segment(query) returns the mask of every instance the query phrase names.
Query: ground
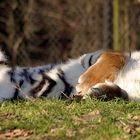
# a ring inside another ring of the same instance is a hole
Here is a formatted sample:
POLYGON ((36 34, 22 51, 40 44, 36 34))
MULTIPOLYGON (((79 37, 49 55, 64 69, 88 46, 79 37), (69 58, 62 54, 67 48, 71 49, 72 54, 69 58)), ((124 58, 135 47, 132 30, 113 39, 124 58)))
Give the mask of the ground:
POLYGON ((130 140, 128 139, 139 140, 140 138, 140 103, 132 102, 128 102, 118 99, 110 101, 93 100, 89 99, 85 101, 77 102, 76 101, 72 102, 65 101, 53 99, 54 100, 38 99, 37 100, 27 101, 7 101, 0 104, 0 139, 6 140, 9 139, 22 139, 27 140, 25 139, 46 140, 63 140, 67 139, 74 140, 118 140, 130 140))

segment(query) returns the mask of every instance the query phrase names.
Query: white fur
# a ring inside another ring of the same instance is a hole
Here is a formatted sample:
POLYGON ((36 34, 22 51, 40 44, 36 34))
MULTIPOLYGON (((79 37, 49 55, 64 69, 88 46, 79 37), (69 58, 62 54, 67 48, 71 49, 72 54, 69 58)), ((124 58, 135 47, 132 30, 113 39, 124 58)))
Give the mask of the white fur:
POLYGON ((0 61, 5 61, 3 62, 7 61, 7 59, 3 52, 2 52, 0 48, 0 61))
POLYGON ((115 85, 116 84, 126 91, 128 94, 129 100, 131 100, 140 101, 140 52, 132 52, 131 57, 128 61, 128 63, 124 66, 123 70, 121 70, 115 81, 115 85))
MULTIPOLYGON (((94 64, 99 56, 100 54, 101 56, 102 51, 98 51, 96 52, 84 55, 76 59, 70 60, 66 63, 57 65, 51 70, 46 71, 45 74, 47 75, 53 80, 57 83, 50 92, 47 97, 50 98, 57 97, 63 92, 65 87, 63 82, 59 77, 57 73, 58 73, 58 69, 61 68, 61 69, 64 73, 66 81, 72 86, 75 87, 78 81, 79 76, 84 72, 86 71, 86 70, 89 66, 87 65, 88 61, 92 55, 92 58, 91 63, 94 64)), ((31 91, 38 86, 41 80, 42 80, 42 76, 38 71, 41 67, 41 69, 45 69, 50 67, 49 65, 36 67, 34 68, 27 68, 29 73, 31 74, 33 79, 37 81, 32 85, 30 82, 29 83, 23 75, 23 77, 20 75, 24 68, 18 67, 14 70, 15 72, 15 76, 16 82, 11 82, 8 72, 12 70, 12 69, 5 65, 0 65, 0 98, 1 102, 3 99, 9 99, 13 97, 15 90, 15 88, 20 81, 23 80, 24 82, 19 92, 19 96, 22 98, 26 98, 28 96, 32 95, 31 91)), ((40 96, 48 87, 48 82, 46 81, 41 90, 36 93, 35 92, 36 97, 40 96)), ((2 53, 1 51, 0 54, 0 61, 2 60, 6 60, 6 59, 2 53)), ((74 88, 71 94, 75 93, 75 89, 74 88)))
MULTIPOLYGON (((104 51, 98 51, 93 53, 87 54, 82 56, 77 59, 69 60, 67 63, 61 64, 56 65, 53 69, 45 72, 51 79, 55 80, 57 84, 56 84, 48 95, 47 98, 59 97, 62 91, 63 92, 65 87, 63 82, 59 77, 57 73, 59 68, 64 72, 66 81, 72 85, 74 87, 75 87, 78 81, 79 76, 84 72, 86 71, 89 66, 88 62, 92 54, 92 64, 94 64, 102 53, 104 51)), ((128 62, 120 72, 117 77, 114 83, 118 85, 119 86, 128 93, 129 100, 131 100, 140 101, 140 52, 132 52, 131 58, 128 61, 128 62)), ((8 73, 11 69, 11 68, 5 65, 0 65, 0 98, 1 102, 4 99, 9 99, 13 97, 13 94, 15 90, 16 84, 10 81, 10 77, 8 73)), ((42 79, 42 75, 37 72, 40 68, 44 69, 48 67, 48 68, 51 66, 47 65, 46 66, 31 68, 28 70, 31 74, 33 79, 37 81, 32 85, 27 81, 26 80, 22 86, 20 94, 19 92, 20 97, 25 98, 27 97, 24 95, 31 95, 30 91, 36 87, 37 87, 40 82, 42 79)), ((24 68, 17 67, 15 71, 16 76, 15 76, 17 84, 21 79, 25 81, 24 77, 20 77, 20 73, 23 69, 24 68)), ((46 83, 42 88, 37 94, 37 96, 40 96, 43 92, 45 90, 48 88, 48 84, 46 80, 46 83)), ((2 52, 0 52, 0 61, 6 61, 6 59, 2 52)), ((71 94, 72 96, 75 92, 74 88, 71 94)), ((108 81, 105 82, 108 83, 108 81)))
MULTIPOLYGON (((77 59, 72 59, 68 61, 68 62, 57 66, 52 70, 48 73, 46 74, 49 76, 58 83, 56 85, 51 92, 52 93, 48 95, 49 98, 56 97, 58 97, 64 89, 64 83, 61 81, 56 73, 58 73, 57 69, 60 68, 65 72, 65 77, 66 81, 72 85, 74 87, 76 87, 77 82, 78 84, 78 79, 82 73, 83 73, 87 70, 88 66, 88 61, 91 55, 92 55, 92 58, 91 63, 94 64, 98 58, 102 53, 103 51, 101 50, 96 52, 83 55, 77 59), (82 62, 82 66, 81 64, 82 62)), ((71 94, 71 96, 76 93, 76 89, 74 88, 71 94)))

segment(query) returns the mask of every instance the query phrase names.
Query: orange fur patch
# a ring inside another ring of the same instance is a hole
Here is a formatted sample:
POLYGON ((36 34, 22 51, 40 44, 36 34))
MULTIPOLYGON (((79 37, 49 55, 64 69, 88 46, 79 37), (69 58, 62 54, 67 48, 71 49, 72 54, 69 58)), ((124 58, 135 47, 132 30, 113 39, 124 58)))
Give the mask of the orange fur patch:
POLYGON ((118 73, 123 67, 126 64, 127 60, 127 56, 122 53, 116 52, 104 52, 99 58, 96 63, 89 68, 88 69, 85 73, 80 76, 79 81, 79 85, 77 85, 77 88, 82 90, 80 91, 84 94, 89 88, 98 83, 104 83, 105 80, 114 81, 118 73))

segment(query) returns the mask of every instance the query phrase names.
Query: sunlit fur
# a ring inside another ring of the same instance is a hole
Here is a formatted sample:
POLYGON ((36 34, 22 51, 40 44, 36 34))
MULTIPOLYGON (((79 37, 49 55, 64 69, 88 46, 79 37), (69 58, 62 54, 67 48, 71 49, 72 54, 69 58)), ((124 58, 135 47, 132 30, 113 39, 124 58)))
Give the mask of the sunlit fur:
POLYGON ((128 93, 129 100, 133 100, 140 101, 140 52, 134 52, 131 54, 131 58, 128 61, 124 67, 120 72, 117 77, 114 83, 116 84, 123 89, 128 93))
POLYGON ((128 98, 128 100, 131 100, 140 101, 140 52, 136 51, 138 52, 132 52, 130 58, 129 54, 118 53, 118 54, 112 52, 107 53, 107 57, 104 57, 104 53, 102 54, 96 63, 89 68, 86 72, 81 75, 79 79, 79 83, 76 88, 80 95, 85 96, 82 98, 86 98, 87 94, 87 93, 91 96, 95 95, 96 96, 99 92, 100 91, 105 94, 112 98, 113 97, 118 97, 122 96, 122 98, 128 98), (109 82, 106 81, 109 80, 109 82), (91 87, 92 91, 90 89, 91 87), (96 90, 99 89, 98 91, 96 90))
POLYGON ((117 75, 127 62, 127 57, 124 53, 116 52, 112 52, 108 51, 110 52, 104 52, 99 58, 96 62, 96 63, 91 66, 91 67, 87 69, 87 71, 80 76, 78 82, 79 83, 76 87, 77 91, 81 92, 81 88, 82 89, 82 93, 80 94, 85 94, 88 89, 94 85, 98 83, 102 83, 106 81, 104 80, 114 81, 117 75))
MULTIPOLYGON (((140 52, 132 52, 131 58, 126 54, 117 54, 118 59, 111 57, 113 59, 109 60, 106 56, 106 52, 101 50, 96 52, 83 55, 76 59, 71 59, 65 63, 54 65, 50 65, 52 64, 42 66, 34 67, 18 67, 12 68, 5 64, 7 61, 2 52, 0 52, 0 101, 7 99, 15 99, 18 97, 25 99, 31 96, 36 98, 37 97, 44 96, 48 98, 61 98, 65 95, 71 97, 79 91, 75 89, 76 85, 84 80, 80 77, 89 71, 90 71, 93 66, 97 66, 96 72, 89 73, 89 77, 97 81, 97 79, 92 77, 93 74, 98 77, 99 83, 107 79, 111 79, 111 81, 117 85, 123 90, 127 92, 129 100, 140 101, 140 52), (114 64, 116 68, 111 69, 114 64), (111 74, 111 78, 107 77, 111 74), (66 91, 70 92, 68 95, 66 91)), ((95 85, 89 85, 92 86, 96 86, 97 88, 98 83, 95 83, 95 85)), ((114 52, 113 55, 117 55, 114 52)), ((109 87, 111 85, 109 82, 109 87)), ((108 84, 106 81, 105 84, 108 84)), ((79 88, 83 89, 82 88, 85 86, 79 88)))

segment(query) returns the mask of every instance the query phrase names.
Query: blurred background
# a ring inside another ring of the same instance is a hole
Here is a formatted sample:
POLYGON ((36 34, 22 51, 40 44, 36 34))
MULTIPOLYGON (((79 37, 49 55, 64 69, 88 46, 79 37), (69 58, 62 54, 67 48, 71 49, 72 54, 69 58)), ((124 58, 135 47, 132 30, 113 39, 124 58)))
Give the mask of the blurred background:
POLYGON ((82 54, 94 51, 103 48, 110 48, 115 50, 130 51, 128 50, 140 49, 140 0, 0 0, 0 47, 5 51, 9 58, 11 65, 32 66, 44 64, 49 63, 54 63, 66 60, 71 57, 74 58, 82 54))

